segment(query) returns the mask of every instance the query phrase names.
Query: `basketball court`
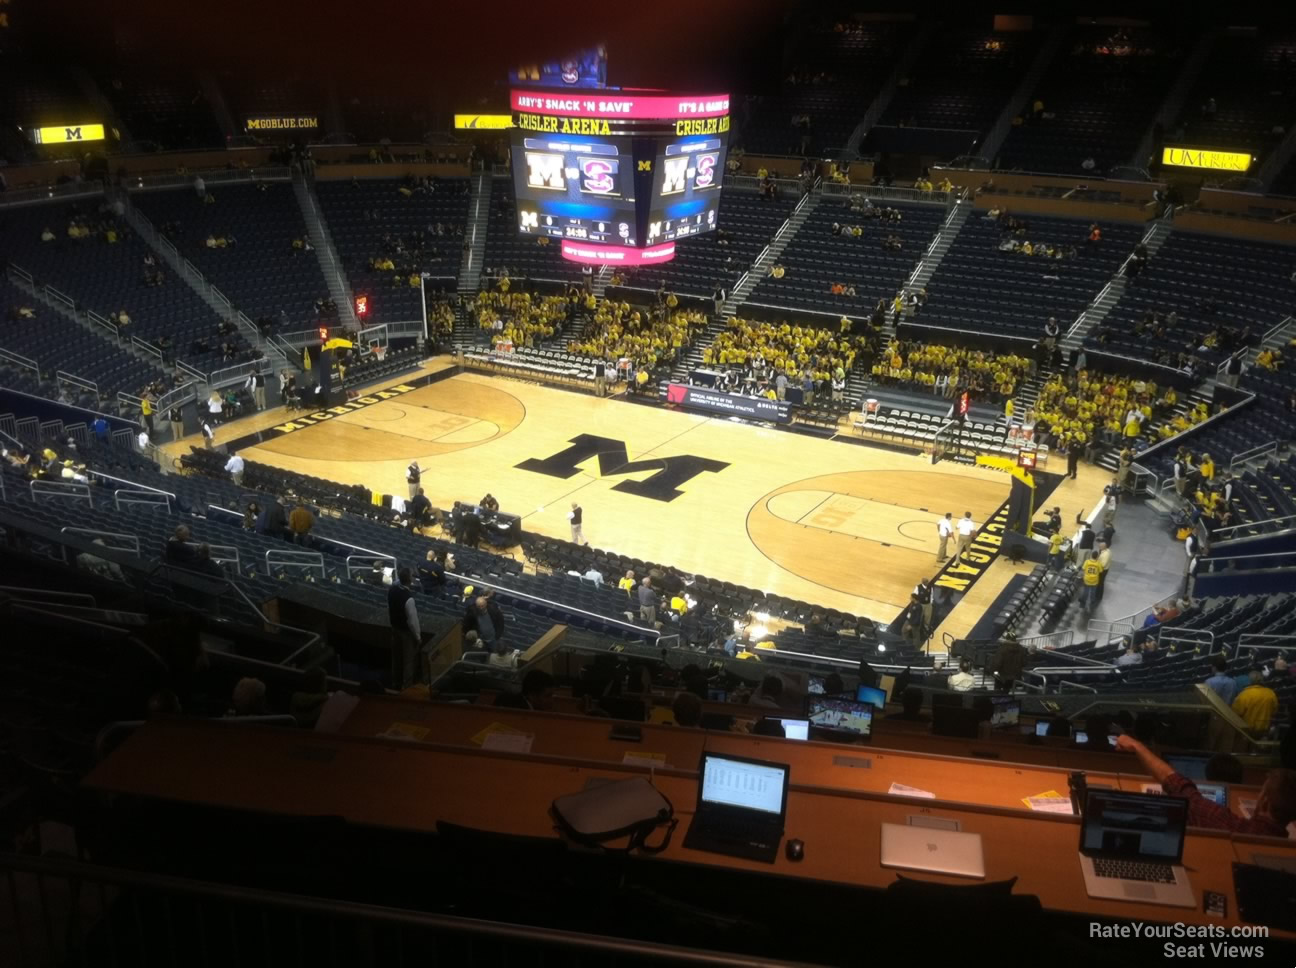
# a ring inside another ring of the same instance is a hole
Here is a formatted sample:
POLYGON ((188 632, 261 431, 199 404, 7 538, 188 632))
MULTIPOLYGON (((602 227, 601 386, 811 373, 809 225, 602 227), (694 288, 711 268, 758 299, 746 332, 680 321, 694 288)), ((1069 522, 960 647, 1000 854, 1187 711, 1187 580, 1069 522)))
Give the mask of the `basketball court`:
POLYGON ((423 487, 435 507, 477 501, 489 491, 533 533, 568 539, 567 511, 578 500, 584 509, 584 535, 595 546, 685 570, 887 622, 904 606, 915 583, 938 570, 936 521, 946 512, 971 512, 978 525, 990 521, 1008 498, 1011 478, 999 471, 947 462, 932 466, 929 457, 744 424, 721 418, 594 398, 538 385, 471 373, 434 378, 432 367, 329 411, 301 416, 273 410, 221 428, 218 439, 255 461, 384 493, 406 494, 405 467, 414 459, 423 467, 423 487))

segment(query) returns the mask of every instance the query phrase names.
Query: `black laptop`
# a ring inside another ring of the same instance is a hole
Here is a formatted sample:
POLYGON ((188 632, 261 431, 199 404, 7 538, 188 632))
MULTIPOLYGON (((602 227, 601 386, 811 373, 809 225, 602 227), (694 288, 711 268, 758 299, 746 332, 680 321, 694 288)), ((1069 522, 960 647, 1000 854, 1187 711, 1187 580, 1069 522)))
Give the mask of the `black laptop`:
POLYGON ((699 769, 698 798, 696 812, 684 841, 684 847, 770 863, 775 861, 784 830, 790 770, 787 765, 726 755, 703 753, 699 769))

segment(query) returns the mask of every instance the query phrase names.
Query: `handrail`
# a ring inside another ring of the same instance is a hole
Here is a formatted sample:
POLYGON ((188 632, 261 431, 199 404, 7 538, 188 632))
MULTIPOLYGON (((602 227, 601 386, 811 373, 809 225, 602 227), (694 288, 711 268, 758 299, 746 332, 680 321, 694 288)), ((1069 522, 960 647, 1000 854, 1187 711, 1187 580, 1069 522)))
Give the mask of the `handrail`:
POLYGON ((116 393, 118 402, 124 404, 133 409, 140 410, 143 402, 142 398, 136 395, 120 390, 116 393))
POLYGON ((348 582, 352 579, 355 572, 367 570, 372 573, 374 563, 391 561, 391 566, 394 570, 398 560, 388 555, 352 555, 346 557, 344 561, 347 573, 348 582), (353 564, 353 562, 361 562, 365 564, 353 564))
MULTIPOLYGON (((1224 527, 1220 527, 1213 529, 1213 533, 1218 536, 1224 533, 1242 529, 1256 528, 1266 525, 1271 525, 1283 522, 1296 522, 1296 514, 1277 517, 1269 518, 1247 523, 1224 527)), ((1229 540, 1222 538, 1217 538, 1217 540, 1229 540)), ((1285 530, 1281 528, 1277 530, 1285 530)))
POLYGON ((120 338, 120 329, 119 325, 105 318, 92 310, 86 311, 86 316, 89 320, 106 329, 113 334, 114 337, 120 338))
POLYGON ((829 181, 823 183, 818 190, 819 194, 826 196, 845 196, 862 195, 869 199, 876 198, 889 199, 902 202, 921 203, 938 203, 947 206, 951 193, 934 189, 930 191, 894 186, 855 185, 829 181))
POLYGON ((1053 650, 1064 649, 1074 644, 1075 632, 1074 628, 1048 633, 1043 633, 1027 636, 1019 636, 1017 640, 1023 647, 1034 649, 1053 650), (1049 645, 1054 639, 1058 640, 1055 644, 1049 645))
POLYGON ((1233 415, 1241 408, 1252 404, 1256 398, 1256 394, 1250 392, 1245 398, 1217 413, 1213 414, 1203 421, 1173 435, 1150 445, 1137 456, 1141 459, 1146 459, 1153 453, 1164 449, 1169 450, 1173 447, 1184 437, 1211 426, 1216 422, 1233 415))
POLYGON ((271 565, 277 564, 287 568, 319 568, 320 578, 328 578, 328 572, 324 566, 324 556, 317 551, 295 551, 290 548, 271 548, 265 555, 266 575, 274 575, 271 565))
POLYGON ((1096 687, 1089 686, 1067 680, 1060 680, 1058 684, 1059 694, 1065 686, 1076 690, 1090 692, 1096 694, 1098 691, 1096 687))
MULTIPOLYGON (((221 583, 222 593, 227 592, 242 602, 257 618, 264 628, 290 632, 304 637, 306 642, 292 655, 294 656, 317 645, 322 640, 319 633, 280 622, 267 616, 247 594, 241 586, 226 576, 216 579, 221 583)), ((163 575, 163 581, 167 572, 174 570, 178 573, 187 576, 193 573, 156 560, 142 557, 138 566, 126 565, 136 574, 147 580, 163 575)), ((83 539, 81 544, 63 545, 65 549, 74 550, 78 553, 88 550, 93 554, 93 549, 85 549, 83 539)), ((32 525, 39 529, 34 533, 48 536, 47 529, 42 526, 32 525)), ((21 527, 21 520, 12 526, 21 527)), ((51 592, 42 592, 48 595, 56 594, 51 592)), ((69 534, 70 539, 76 537, 69 534)))
POLYGON ((29 492, 34 503, 38 503, 37 496, 43 494, 50 497, 64 497, 76 500, 85 500, 88 504, 93 505, 93 501, 89 486, 81 483, 54 481, 37 479, 30 482, 29 487, 29 492))
POLYGON ((57 382, 65 382, 93 392, 98 396, 99 392, 99 388, 96 382, 75 375, 62 370, 57 370, 55 376, 57 382))
POLYGON ((650 635, 660 639, 663 634, 660 630, 627 622, 535 596, 476 578, 447 571, 446 575, 465 584, 471 584, 477 587, 493 588, 500 593, 514 597, 521 598, 557 609, 632 630, 638 636, 650 635))
POLYGON ((231 385, 255 373, 269 374, 274 370, 268 359, 263 356, 255 360, 246 361, 213 371, 207 376, 206 380, 209 387, 216 388, 223 385, 231 385))
POLYGON ((1265 633, 1242 633, 1235 644, 1234 652, 1233 654, 1235 659, 1243 649, 1285 652, 1296 647, 1296 634, 1276 635, 1265 633), (1276 643, 1287 643, 1282 646, 1276 643))
POLYGON ((468 669, 479 672, 489 671, 495 679, 516 680, 518 668, 507 668, 500 666, 493 666, 489 664, 490 653, 483 651, 471 651, 463 653, 447 666, 439 671, 429 683, 429 688, 434 689, 441 681, 457 671, 464 669, 468 669), (480 660, 471 657, 482 656, 480 660))
MULTIPOLYGON (((966 334, 983 340, 987 338, 987 334, 983 332, 939 325, 909 318, 901 320, 901 325, 912 326, 949 333, 966 334)), ((1000 333, 993 333, 994 342, 1011 341, 1034 345, 1038 341, 1030 337, 1023 337, 1000 333)))
POLYGON ((150 355, 157 358, 160 362, 165 363, 165 358, 161 349, 155 345, 135 335, 131 335, 131 345, 150 355))
POLYGON ((1229 465, 1229 470, 1232 471, 1239 466, 1266 455, 1276 453, 1279 446, 1279 440, 1274 440, 1254 447, 1235 455, 1229 465))
POLYGON ((165 495, 174 501, 178 498, 175 493, 119 477, 91 468, 87 468, 86 473, 99 478, 121 484, 128 485, 130 490, 134 490, 154 492, 165 495))
POLYGON ((205 184, 214 185, 261 181, 287 181, 290 176, 290 169, 282 166, 258 166, 254 168, 228 168, 224 167, 194 170, 184 174, 166 173, 151 174, 147 173, 130 176, 130 190, 134 191, 173 188, 192 188, 196 178, 201 177, 205 184))
POLYGON ((40 369, 37 361, 2 348, 0 348, 0 359, 19 367, 29 369, 36 373, 39 380, 40 375, 40 369))
POLYGON ((233 312, 233 307, 231 302, 216 285, 212 284, 209 287, 209 292, 216 301, 224 306, 224 315, 228 318, 233 312))
POLYGON ((211 553, 211 560, 218 562, 232 562, 237 566, 241 565, 239 551, 237 547, 230 545, 215 544, 207 543, 207 547, 211 553))
POLYGON ((1127 634, 1132 635, 1141 627, 1141 623, 1158 607, 1183 597, 1177 593, 1159 600, 1126 616, 1108 620, 1100 619, 1090 619, 1087 628, 1088 633, 1106 634, 1109 644, 1115 632, 1119 637, 1127 634))
MULTIPOLYGON (((112 550, 129 550, 136 554, 140 552, 140 543, 137 535, 131 534, 108 532, 97 529, 67 526, 60 528, 60 533, 70 533, 92 535, 99 538, 121 539, 129 543, 124 547, 117 547, 112 550)), ((114 547, 109 545, 105 542, 105 547, 114 547)))
POLYGON ((1215 566, 1231 563, 1264 559, 1289 559, 1296 560, 1296 552, 1277 552, 1271 553, 1244 555, 1231 555, 1203 557, 1200 564, 1206 566, 1206 571, 1212 573, 1224 570, 1221 566, 1219 569, 1215 566))
POLYGON ((164 507, 168 513, 171 509, 171 499, 169 495, 152 489, 148 490, 123 489, 114 490, 114 505, 117 510, 121 510, 124 505, 135 505, 144 504, 164 507))
POLYGON ((41 606, 53 603, 26 602, 14 604, 13 609, 51 616, 64 623, 72 623, 126 634, 123 643, 131 648, 135 653, 145 656, 164 672, 168 671, 168 665, 153 649, 129 633, 129 629, 119 625, 110 624, 106 621, 97 621, 60 612, 53 612, 41 606))
POLYGON ((200 381, 206 382, 208 378, 206 374, 199 370, 195 367, 181 360, 177 360, 176 363, 177 368, 200 381))
POLYGON ((48 284, 43 287, 46 294, 63 303, 70 308, 75 309, 75 300, 53 286, 48 284))
MULTIPOLYGON (((49 855, 0 854, 0 869, 19 875, 36 878, 43 889, 30 891, 39 902, 46 925, 57 920, 46 906, 44 884, 52 881, 61 895, 76 896, 79 885, 95 885, 83 891, 86 905, 119 894, 144 894, 165 898, 166 930, 158 930, 159 939, 176 938, 170 923, 171 899, 183 899, 183 910, 198 909, 201 916, 204 901, 223 911, 240 904, 262 915, 247 921, 251 935, 234 939, 255 948, 265 943, 262 933, 274 918, 274 927, 303 924, 303 916, 338 927, 354 923, 372 925, 374 933, 397 938, 399 951, 406 932, 440 933, 451 939, 446 945, 408 945, 408 951, 429 949, 434 960, 452 961, 449 950, 459 950, 467 940, 469 950, 483 951, 527 945, 543 949, 543 963, 637 963, 674 964, 715 968, 797 968, 792 963, 775 959, 680 947, 656 942, 436 914, 355 902, 268 891, 263 889, 180 878, 117 867, 109 868, 49 855)), ((86 932, 109 925, 108 950, 118 951, 109 911, 99 911, 100 917, 72 920, 71 931, 80 923, 86 932)), ((232 915, 228 924, 236 933, 241 920, 232 915)), ((184 962, 189 952, 166 960, 184 962)), ((80 938, 74 933, 69 941, 80 944, 80 938)), ((173 943, 171 956, 179 954, 173 943)))
POLYGON ((160 415, 178 405, 182 406, 191 400, 197 398, 197 392, 195 388, 199 385, 197 381, 191 380, 160 395, 155 408, 160 415))
POLYGON ((1172 627, 1158 629, 1156 636, 1158 645, 1174 645, 1178 643, 1191 643, 1196 646, 1203 644, 1209 647, 1213 645, 1215 640, 1215 634, 1206 629, 1172 627))
MULTIPOLYGON (((0 591, 7 594, 16 599, 21 599, 21 595, 28 594, 68 600, 70 602, 86 602, 92 607, 97 607, 97 603, 93 595, 82 592, 72 592, 55 589, 43 589, 27 588, 20 586, 0 585, 0 591)), ((34 600, 39 602, 39 598, 34 600)))

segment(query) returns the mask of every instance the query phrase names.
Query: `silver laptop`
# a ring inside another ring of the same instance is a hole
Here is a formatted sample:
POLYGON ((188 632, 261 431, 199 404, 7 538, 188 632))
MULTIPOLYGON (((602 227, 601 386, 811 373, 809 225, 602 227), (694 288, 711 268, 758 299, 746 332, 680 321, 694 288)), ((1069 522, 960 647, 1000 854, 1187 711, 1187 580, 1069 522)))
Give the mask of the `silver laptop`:
POLYGON ((1187 874, 1181 863, 1187 822, 1188 804, 1185 799, 1152 794, 1089 789, 1081 819, 1080 860, 1087 892, 1091 897, 1193 908, 1196 902, 1187 874))
POLYGON ((881 866, 980 879, 985 877, 982 840, 979 834, 887 823, 881 824, 881 866))
POLYGON ((803 740, 808 740, 809 736, 809 721, 806 719, 799 719, 783 718, 773 720, 781 723, 784 730, 784 735, 786 739, 803 740))

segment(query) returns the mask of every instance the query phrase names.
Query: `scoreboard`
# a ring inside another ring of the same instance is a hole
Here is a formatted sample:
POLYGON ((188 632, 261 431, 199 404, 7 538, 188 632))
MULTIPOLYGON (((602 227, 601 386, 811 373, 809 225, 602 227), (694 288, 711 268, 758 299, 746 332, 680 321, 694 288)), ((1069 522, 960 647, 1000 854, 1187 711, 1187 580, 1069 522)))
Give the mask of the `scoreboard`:
POLYGON ((673 258, 675 240, 716 229, 729 125, 729 95, 681 95, 603 90, 593 92, 512 91, 514 126, 510 134, 519 233, 561 240, 563 256, 576 262, 647 265, 673 258))

